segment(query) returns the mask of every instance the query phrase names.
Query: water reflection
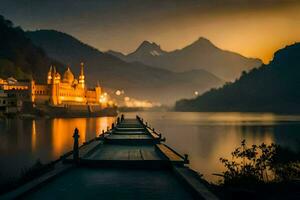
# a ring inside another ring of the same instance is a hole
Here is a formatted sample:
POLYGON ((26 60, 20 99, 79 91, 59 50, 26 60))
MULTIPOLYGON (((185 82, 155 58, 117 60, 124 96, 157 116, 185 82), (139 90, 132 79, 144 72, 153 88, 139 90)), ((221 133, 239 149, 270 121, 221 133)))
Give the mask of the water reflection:
MULTIPOLYGON (((155 112, 141 112, 140 115, 167 138, 167 143, 176 149, 181 153, 188 153, 191 162, 190 166, 194 169, 204 174, 207 179, 211 181, 217 181, 218 177, 211 175, 214 173, 219 173, 224 169, 219 160, 220 157, 230 158, 230 153, 234 148, 238 147, 243 139, 246 139, 249 145, 258 144, 264 142, 268 144, 275 143, 288 147, 294 150, 299 150, 300 128, 300 116, 285 116, 266 113, 257 114, 249 113, 185 113, 165 112, 161 113, 155 112)), ((133 116, 137 113, 127 113, 133 116)))
MULTIPOLYGON (((180 153, 188 153, 191 162, 190 166, 194 169, 204 174, 207 179, 215 182, 218 179, 211 173, 219 173, 224 169, 219 161, 220 156, 230 158, 230 152, 240 144, 241 140, 246 139, 249 144, 258 144, 262 142, 269 144, 273 142, 290 148, 296 151, 300 149, 300 116, 277 115, 268 113, 255 114, 251 113, 186 113, 164 112, 141 112, 140 115, 167 138, 166 143, 175 148, 180 153)), ((24 167, 31 166, 38 158, 45 162, 56 159, 64 153, 72 149, 73 142, 72 137, 75 126, 79 129, 80 137, 79 143, 82 143, 95 137, 110 126, 114 119, 110 117, 102 117, 100 118, 46 119, 30 120, 22 120, 18 119, 10 120, 0 120, 0 177, 16 174, 24 167)), ((136 113, 124 113, 128 117, 135 117, 136 113)))
POLYGON ((31 148, 32 152, 35 152, 36 148, 36 136, 37 138, 36 133, 36 123, 35 122, 37 121, 33 120, 32 121, 32 128, 31 143, 31 148))
POLYGON ((0 120, 0 182, 9 177, 18 175, 22 169, 33 165, 36 160, 39 159, 45 163, 58 158, 63 154, 71 150, 73 145, 73 140, 72 138, 73 132, 76 127, 79 129, 80 137, 80 144, 95 137, 112 124, 115 119, 112 117, 101 117, 97 118, 75 118, 65 119, 61 118, 29 120, 13 119, 0 120))

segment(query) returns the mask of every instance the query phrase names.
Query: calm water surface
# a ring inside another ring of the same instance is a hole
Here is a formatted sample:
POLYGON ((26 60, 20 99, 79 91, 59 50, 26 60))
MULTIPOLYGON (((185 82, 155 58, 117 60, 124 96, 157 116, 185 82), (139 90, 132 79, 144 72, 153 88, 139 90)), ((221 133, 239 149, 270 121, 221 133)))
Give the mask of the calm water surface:
MULTIPOLYGON (((300 151, 300 116, 279 115, 264 113, 259 114, 247 113, 190 113, 168 112, 140 112, 139 114, 167 139, 166 143, 177 150, 180 153, 188 153, 191 162, 190 166, 201 173, 210 181, 216 181, 217 177, 213 176, 212 173, 219 173, 224 169, 219 161, 219 157, 226 157, 230 158, 230 152, 240 144, 241 140, 246 139, 248 144, 257 144, 264 142, 269 144, 273 142, 290 148, 296 151, 300 151)), ((17 119, 0 121, 0 181, 12 176, 16 176, 23 168, 31 166, 38 158, 44 163, 58 158, 64 153, 72 149, 73 142, 72 137, 74 128, 78 126, 80 133, 80 143, 92 139, 113 122, 115 118, 109 117, 102 117, 98 118, 49 119, 27 120, 23 120, 17 119)), ((138 113, 124 113, 128 117, 133 117, 138 113)))

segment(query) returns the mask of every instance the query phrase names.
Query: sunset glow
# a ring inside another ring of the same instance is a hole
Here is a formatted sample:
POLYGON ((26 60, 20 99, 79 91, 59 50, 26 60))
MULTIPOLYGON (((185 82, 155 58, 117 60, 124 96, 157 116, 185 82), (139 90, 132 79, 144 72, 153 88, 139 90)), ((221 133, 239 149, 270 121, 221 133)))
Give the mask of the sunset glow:
POLYGON ((0 199, 100 199, 132 200, 136 199, 179 200, 201 199, 212 200, 282 199, 287 200, 299 199, 300 175, 300 0, 59 0, 0 0, 0 187, 0 199))
POLYGON ((73 4, 68 4, 68 10, 60 3, 45 1, 43 8, 38 4, 26 3, 26 9, 18 9, 19 5, 11 1, 2 2, 6 6, 1 6, 0 12, 26 29, 53 29, 69 33, 102 51, 113 50, 129 53, 135 50, 140 43, 145 40, 153 41, 161 45, 163 49, 170 51, 181 48, 193 42, 202 36, 208 38, 220 48, 237 52, 245 56, 260 58, 266 63, 270 60, 277 49, 300 40, 300 14, 300 2, 292 0, 283 1, 279 0, 268 1, 264 0, 242 1, 229 0, 225 1, 217 1, 213 4, 200 0, 178 1, 150 1, 146 0, 141 4, 137 4, 133 1, 116 3, 103 1, 78 2, 73 4), (56 23, 62 20, 66 23, 56 23), (16 8, 20 12, 13 12, 16 8))

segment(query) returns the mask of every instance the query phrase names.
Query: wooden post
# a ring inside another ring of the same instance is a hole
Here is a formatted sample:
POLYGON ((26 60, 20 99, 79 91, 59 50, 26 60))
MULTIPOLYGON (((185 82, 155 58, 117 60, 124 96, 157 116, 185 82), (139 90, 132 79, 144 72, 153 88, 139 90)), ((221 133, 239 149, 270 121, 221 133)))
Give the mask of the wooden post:
POLYGON ((184 154, 184 162, 187 163, 188 163, 188 154, 184 154))
POLYGON ((115 128, 115 124, 113 122, 111 127, 112 127, 113 130, 115 128))
POLYGON ((74 140, 73 151, 73 160, 76 162, 78 162, 79 158, 79 141, 78 141, 80 136, 79 134, 79 130, 76 128, 75 128, 73 136, 74 140))
POLYGON ((124 121, 124 114, 122 114, 121 117, 121 121, 124 121))
POLYGON ((105 133, 103 129, 102 132, 99 137, 101 138, 99 139, 103 139, 104 137, 104 135, 105 133))
POLYGON ((120 118, 118 116, 117 121, 117 126, 120 122, 120 118))

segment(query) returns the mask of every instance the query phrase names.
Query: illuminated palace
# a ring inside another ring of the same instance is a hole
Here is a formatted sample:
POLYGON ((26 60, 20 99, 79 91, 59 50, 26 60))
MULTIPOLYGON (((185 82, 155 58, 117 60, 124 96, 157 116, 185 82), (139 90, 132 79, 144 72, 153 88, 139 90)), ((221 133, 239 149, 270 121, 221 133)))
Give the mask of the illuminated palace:
POLYGON ((98 104, 105 100, 101 93, 101 87, 97 86, 92 89, 87 89, 85 85, 84 66, 82 62, 80 68, 80 73, 78 79, 75 78, 69 66, 64 73, 62 77, 56 70, 56 68, 51 66, 47 78, 47 84, 45 85, 31 84, 32 90, 32 101, 37 103, 41 103, 47 101, 52 105, 57 106, 57 105, 78 104, 98 104))
POLYGON ((87 88, 85 82, 84 68, 84 64, 81 62, 80 69, 80 73, 78 79, 75 78, 69 66, 62 76, 57 72, 55 66, 51 66, 47 75, 47 84, 36 84, 34 80, 28 81, 16 80, 12 78, 5 80, 1 79, 0 84, 1 90, 3 94, 2 97, 2 101, 0 95, 0 107, 8 106, 12 106, 19 107, 19 105, 24 103, 29 102, 34 105, 48 105, 56 107, 63 107, 77 105, 93 106, 100 105, 103 109, 114 102, 108 100, 107 93, 103 93, 102 88, 98 85, 93 88, 87 88))

